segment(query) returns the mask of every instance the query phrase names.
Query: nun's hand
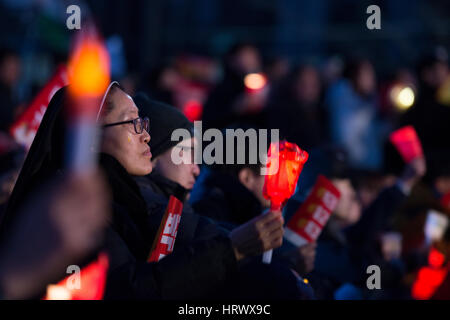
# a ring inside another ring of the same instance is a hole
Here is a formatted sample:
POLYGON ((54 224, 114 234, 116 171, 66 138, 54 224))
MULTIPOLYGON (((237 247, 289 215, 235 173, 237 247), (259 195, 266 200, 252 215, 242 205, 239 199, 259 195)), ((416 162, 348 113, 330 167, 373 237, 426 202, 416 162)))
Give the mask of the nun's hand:
POLYGON ((271 249, 281 247, 284 233, 283 227, 284 221, 281 211, 266 211, 265 213, 236 228, 231 231, 230 236, 236 257, 237 261, 249 256, 259 255, 271 249))
POLYGON ((101 238, 100 230, 106 225, 110 210, 109 205, 109 193, 103 176, 99 171, 91 173, 86 173, 69 176, 65 183, 60 187, 50 205, 50 218, 53 222, 56 228, 60 238, 62 247, 75 255, 82 254, 98 245, 101 238))
POLYGON ((3 298, 10 299, 25 299, 32 298, 44 290, 47 285, 60 280, 61 276, 65 274, 68 266, 77 263, 99 244, 102 229, 106 224, 110 212, 109 203, 109 192, 106 187, 103 176, 99 173, 95 173, 71 175, 43 187, 27 201, 18 213, 18 218, 11 227, 8 238, 0 249, 0 285, 3 290, 3 298))

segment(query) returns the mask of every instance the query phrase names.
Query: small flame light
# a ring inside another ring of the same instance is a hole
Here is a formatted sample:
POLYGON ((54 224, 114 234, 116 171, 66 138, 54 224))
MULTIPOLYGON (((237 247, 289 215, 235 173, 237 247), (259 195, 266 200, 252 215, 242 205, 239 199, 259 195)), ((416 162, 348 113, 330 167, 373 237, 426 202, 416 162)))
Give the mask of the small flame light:
POLYGON ((49 285, 47 289, 47 300, 70 300, 72 299, 72 295, 70 291, 66 288, 64 286, 58 285, 49 285))
POLYGON ((82 36, 71 57, 69 64, 69 81, 71 94, 75 97, 93 97, 102 96, 109 84, 109 56, 104 46, 96 36, 88 34, 89 35, 82 36))
POLYGON ((256 91, 260 90, 265 87, 267 83, 267 79, 265 75, 261 73, 250 73, 245 76, 244 80, 244 84, 247 89, 251 91, 256 91))
POLYGON ((415 99, 415 95, 414 91, 411 87, 407 86, 402 86, 396 85, 391 89, 390 96, 392 102, 397 109, 401 111, 404 111, 410 108, 414 103, 415 99))

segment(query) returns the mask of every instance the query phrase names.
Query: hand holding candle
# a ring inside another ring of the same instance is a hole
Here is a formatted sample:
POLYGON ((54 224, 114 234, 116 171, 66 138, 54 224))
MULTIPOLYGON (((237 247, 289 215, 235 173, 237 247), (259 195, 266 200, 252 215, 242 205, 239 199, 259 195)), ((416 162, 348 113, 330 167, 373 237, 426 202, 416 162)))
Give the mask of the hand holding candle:
MULTIPOLYGON (((271 211, 277 211, 281 210, 282 203, 291 197, 295 190, 299 176, 308 158, 308 153, 300 149, 296 144, 285 141, 281 141, 279 144, 271 143, 268 155, 268 169, 263 190, 263 196, 271 201, 271 211)), ((265 263, 270 263, 271 259, 272 251, 264 252, 263 261, 265 263)))

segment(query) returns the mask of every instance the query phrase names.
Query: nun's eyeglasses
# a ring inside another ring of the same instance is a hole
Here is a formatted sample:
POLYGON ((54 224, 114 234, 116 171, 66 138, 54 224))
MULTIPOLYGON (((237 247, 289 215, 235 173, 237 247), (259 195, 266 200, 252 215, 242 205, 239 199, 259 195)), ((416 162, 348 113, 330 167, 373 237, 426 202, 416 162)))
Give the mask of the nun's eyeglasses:
POLYGON ((137 134, 141 134, 144 130, 148 132, 149 132, 149 120, 148 116, 143 118, 139 117, 137 118, 132 120, 119 122, 110 124, 103 125, 103 128, 119 125, 131 123, 133 123, 135 131, 137 134))

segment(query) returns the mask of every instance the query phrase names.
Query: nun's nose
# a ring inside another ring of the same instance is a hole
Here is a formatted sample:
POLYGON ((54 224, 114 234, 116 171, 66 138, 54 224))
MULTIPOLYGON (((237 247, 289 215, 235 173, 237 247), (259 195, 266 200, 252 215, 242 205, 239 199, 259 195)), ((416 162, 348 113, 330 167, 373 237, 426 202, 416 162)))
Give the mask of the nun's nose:
POLYGON ((142 134, 143 140, 143 142, 147 144, 151 139, 151 137, 149 133, 145 130, 143 130, 142 134))

